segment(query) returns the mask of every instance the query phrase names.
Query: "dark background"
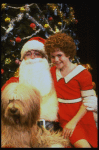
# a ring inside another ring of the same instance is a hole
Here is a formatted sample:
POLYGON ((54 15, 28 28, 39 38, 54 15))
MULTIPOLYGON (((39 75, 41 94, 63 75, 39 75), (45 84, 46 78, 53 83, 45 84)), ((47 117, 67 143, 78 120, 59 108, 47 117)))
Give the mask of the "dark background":
POLYGON ((66 3, 68 4, 74 8, 75 13, 75 17, 78 21, 77 25, 77 29, 76 33, 79 41, 80 42, 79 46, 79 50, 77 52, 77 56, 81 57, 80 58, 80 62, 84 64, 88 63, 89 64, 90 64, 93 69, 92 71, 91 69, 92 78, 93 80, 96 84, 96 90, 98 94, 98 82, 97 77, 98 69, 97 67, 98 63, 97 59, 98 61, 97 55, 98 57, 98 50, 96 44, 97 46, 98 35, 98 31, 99 31, 97 26, 98 22, 98 18, 99 18, 98 14, 99 14, 98 10, 99 10, 98 6, 98 2, 95 3, 94 1, 88 2, 88 1, 83 2, 79 1, 75 2, 75 1, 70 3, 66 3))

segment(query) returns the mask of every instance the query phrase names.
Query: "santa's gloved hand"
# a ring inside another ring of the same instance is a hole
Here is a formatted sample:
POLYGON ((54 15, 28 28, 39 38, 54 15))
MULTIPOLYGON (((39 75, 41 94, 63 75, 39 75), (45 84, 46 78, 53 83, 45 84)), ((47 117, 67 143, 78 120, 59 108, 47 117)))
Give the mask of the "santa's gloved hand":
POLYGON ((86 109, 90 111, 97 111, 97 97, 95 96, 88 96, 90 97, 85 97, 83 101, 83 104, 86 106, 88 107, 86 109))

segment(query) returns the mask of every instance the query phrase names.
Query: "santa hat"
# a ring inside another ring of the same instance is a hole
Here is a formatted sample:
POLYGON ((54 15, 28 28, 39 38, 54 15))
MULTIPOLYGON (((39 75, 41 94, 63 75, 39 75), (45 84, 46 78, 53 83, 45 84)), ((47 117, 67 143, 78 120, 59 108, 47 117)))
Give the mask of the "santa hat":
POLYGON ((23 45, 21 52, 21 60, 22 60, 27 51, 32 50, 30 49, 34 50, 38 50, 44 54, 47 59, 47 55, 46 55, 44 47, 45 39, 44 39, 40 37, 34 37, 32 38, 23 45))

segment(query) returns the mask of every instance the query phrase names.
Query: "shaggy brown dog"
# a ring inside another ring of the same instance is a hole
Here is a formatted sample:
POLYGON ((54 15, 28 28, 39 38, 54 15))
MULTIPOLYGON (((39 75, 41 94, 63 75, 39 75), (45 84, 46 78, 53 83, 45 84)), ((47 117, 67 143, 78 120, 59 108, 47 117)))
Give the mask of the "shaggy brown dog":
POLYGON ((29 86, 17 83, 11 83, 6 87, 2 93, 1 97, 2 103, 1 101, 2 122, 2 126, 1 124, 2 129, 2 133, 1 142, 2 146, 8 146, 10 145, 16 147, 31 147, 30 139, 32 138, 31 132, 32 128, 34 129, 33 125, 35 125, 40 115, 40 97, 41 99, 39 92, 31 86, 29 86))
POLYGON ((68 140, 64 139, 63 138, 60 133, 53 133, 44 129, 39 128, 37 125, 37 120, 39 119, 40 115, 40 101, 41 97, 39 92, 33 87, 29 85, 29 86, 24 84, 16 83, 10 83, 10 84, 6 86, 6 87, 2 93, 1 98, 2 102, 1 103, 1 110, 2 114, 1 117, 2 121, 1 128, 2 133, 1 134, 1 146, 4 147, 17 148, 21 148, 48 147, 56 147, 55 143, 59 147, 65 147, 70 145, 68 140))

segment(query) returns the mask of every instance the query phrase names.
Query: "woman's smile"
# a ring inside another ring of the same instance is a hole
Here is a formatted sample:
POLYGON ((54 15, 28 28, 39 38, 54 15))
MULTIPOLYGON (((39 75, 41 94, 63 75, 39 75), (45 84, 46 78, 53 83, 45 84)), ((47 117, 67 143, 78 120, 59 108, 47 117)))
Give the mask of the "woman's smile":
POLYGON ((59 69, 63 69, 62 68, 66 67, 67 62, 69 61, 69 57, 65 57, 67 56, 61 51, 58 51, 51 53, 51 62, 55 65, 57 65, 55 66, 59 69))

